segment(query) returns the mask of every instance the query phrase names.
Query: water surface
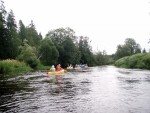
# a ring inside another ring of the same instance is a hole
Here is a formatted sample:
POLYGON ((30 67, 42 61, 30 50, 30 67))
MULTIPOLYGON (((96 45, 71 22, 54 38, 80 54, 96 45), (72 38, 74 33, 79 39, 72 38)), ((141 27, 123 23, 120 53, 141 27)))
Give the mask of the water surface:
POLYGON ((34 72, 30 74, 14 78, 7 80, 0 80, 0 112, 8 113, 12 112, 29 113, 27 112, 36 113, 64 113, 68 112, 73 113, 150 113, 150 71, 146 70, 130 69, 124 69, 118 68, 111 66, 104 66, 100 67, 96 67, 90 68, 88 72, 70 72, 63 75, 51 76, 45 76, 45 72, 34 72))

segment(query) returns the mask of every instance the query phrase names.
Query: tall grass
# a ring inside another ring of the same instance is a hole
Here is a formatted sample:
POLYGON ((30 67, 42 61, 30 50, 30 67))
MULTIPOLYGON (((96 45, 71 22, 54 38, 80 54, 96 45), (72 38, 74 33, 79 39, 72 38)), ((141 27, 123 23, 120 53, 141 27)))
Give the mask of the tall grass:
POLYGON ((131 68, 146 69, 150 69, 150 53, 138 53, 140 54, 136 54, 131 56, 124 57, 120 59, 115 62, 115 66, 126 68, 131 68))
POLYGON ((23 62, 20 62, 16 60, 12 60, 8 59, 9 60, 1 60, 0 63, 0 74, 3 75, 12 75, 20 73, 22 73, 26 72, 31 71, 31 68, 23 62))

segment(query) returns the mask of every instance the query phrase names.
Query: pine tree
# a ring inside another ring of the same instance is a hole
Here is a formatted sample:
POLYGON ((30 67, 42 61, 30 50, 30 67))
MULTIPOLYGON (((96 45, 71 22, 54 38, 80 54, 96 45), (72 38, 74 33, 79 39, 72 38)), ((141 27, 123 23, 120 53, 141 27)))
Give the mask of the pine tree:
POLYGON ((29 45, 34 46, 35 46, 37 49, 40 43, 41 38, 38 34, 38 32, 37 32, 34 24, 32 20, 30 24, 26 29, 27 31, 27 40, 29 41, 29 45))
POLYGON ((17 27, 14 14, 12 10, 11 10, 8 15, 7 20, 7 27, 9 31, 9 40, 10 38, 9 42, 10 41, 9 45, 10 43, 9 48, 10 58, 16 59, 15 58, 17 57, 19 49, 18 48, 20 44, 19 36, 17 32, 17 27))
POLYGON ((22 44, 24 40, 27 39, 27 34, 25 26, 22 21, 23 20, 19 20, 19 36, 21 40, 22 44))
POLYGON ((6 26, 6 19, 5 21, 6 15, 7 13, 5 9, 4 2, 1 0, 0 1, 0 59, 6 59, 10 57, 9 50, 9 43, 10 43, 9 39, 9 35, 7 34, 9 34, 8 30, 6 26))

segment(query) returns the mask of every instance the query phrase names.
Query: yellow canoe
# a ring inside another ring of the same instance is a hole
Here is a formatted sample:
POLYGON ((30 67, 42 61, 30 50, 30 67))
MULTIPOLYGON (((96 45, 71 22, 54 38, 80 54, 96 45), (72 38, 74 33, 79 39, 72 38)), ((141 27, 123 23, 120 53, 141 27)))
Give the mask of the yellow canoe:
POLYGON ((67 72, 66 70, 63 70, 59 71, 55 71, 53 72, 51 71, 46 74, 50 75, 56 75, 63 74, 67 72))

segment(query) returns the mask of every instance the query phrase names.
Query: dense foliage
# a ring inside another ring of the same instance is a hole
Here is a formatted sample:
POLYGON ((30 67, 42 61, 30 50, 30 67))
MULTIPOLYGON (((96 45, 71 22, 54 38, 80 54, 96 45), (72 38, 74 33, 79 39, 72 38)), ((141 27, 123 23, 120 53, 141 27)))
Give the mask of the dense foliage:
POLYGON ((30 67, 35 68, 37 67, 39 62, 36 55, 36 48, 35 47, 31 47, 31 46, 27 44, 26 39, 23 44, 24 45, 20 47, 20 51, 21 50, 19 55, 17 59, 21 61, 23 61, 30 66, 30 67))
MULTIPOLYGON (((5 9, 3 0, 0 0, 0 60, 11 59, 16 59, 24 62, 34 69, 38 68, 40 64, 40 66, 44 65, 48 66, 60 64, 64 67, 68 66, 70 64, 88 64, 89 66, 100 65, 105 65, 110 64, 114 62, 114 60, 127 56, 133 55, 139 53, 141 53, 141 49, 140 45, 136 43, 134 39, 130 38, 127 38, 124 45, 118 45, 116 53, 113 55, 108 55, 107 56, 106 51, 100 52, 102 51, 94 52, 92 50, 90 43, 91 42, 88 36, 78 36, 76 35, 74 30, 68 27, 66 28, 62 28, 54 29, 49 31, 43 39, 42 34, 37 32, 36 27, 32 19, 31 22, 28 26, 25 26, 21 19, 20 21, 19 19, 19 25, 17 26, 14 14, 12 10, 8 13, 5 9)), ((142 53, 146 53, 145 49, 142 53)), ((146 59, 142 61, 146 62, 144 61, 149 59, 146 59)))
POLYGON ((28 64, 30 67, 34 68, 38 68, 39 63, 40 64, 47 65, 47 66, 60 64, 64 67, 68 66, 70 64, 88 64, 89 66, 98 65, 102 65, 109 64, 110 62, 110 56, 109 56, 102 54, 98 54, 102 52, 94 53, 92 51, 92 47, 90 46, 90 42, 89 37, 85 36, 78 36, 76 35, 74 30, 68 27, 69 28, 60 28, 52 30, 49 31, 44 38, 42 37, 41 33, 38 33, 34 23, 32 19, 31 22, 28 26, 25 26, 21 19, 20 21, 19 19, 19 24, 17 27, 14 14, 12 10, 8 13, 5 9, 4 4, 5 3, 1 0, 0 23, 0 58, 1 60, 6 59, 16 59, 24 62, 28 64))
POLYGON ((95 55, 96 59, 96 65, 106 65, 113 64, 114 63, 114 59, 113 61, 112 56, 108 55, 107 55, 105 51, 101 52, 99 52, 95 55))
POLYGON ((3 60, 1 61, 0 62, 0 74, 11 74, 12 75, 16 73, 21 73, 26 72, 31 70, 32 69, 23 62, 20 62, 16 60, 3 60))
POLYGON ((117 46, 117 50, 115 54, 115 59, 118 59, 123 57, 128 56, 139 53, 141 53, 141 48, 139 44, 138 43, 137 44, 135 40, 131 38, 127 38, 125 41, 125 44, 121 45, 119 45, 117 46))
POLYGON ((58 59, 59 54, 58 51, 53 43, 49 38, 46 38, 42 40, 41 43, 39 50, 39 59, 41 60, 42 64, 47 65, 56 64, 58 59))
POLYGON ((150 53, 138 53, 140 54, 136 54, 131 56, 127 56, 120 59, 115 62, 115 66, 126 68, 133 68, 146 69, 150 69, 150 53))

